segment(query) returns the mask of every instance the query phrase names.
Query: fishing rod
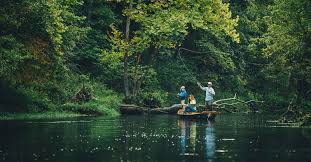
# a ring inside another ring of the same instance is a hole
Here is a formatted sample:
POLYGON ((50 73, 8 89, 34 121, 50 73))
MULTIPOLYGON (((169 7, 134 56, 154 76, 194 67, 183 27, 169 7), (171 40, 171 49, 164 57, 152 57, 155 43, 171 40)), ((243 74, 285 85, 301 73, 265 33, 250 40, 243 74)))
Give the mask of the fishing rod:
POLYGON ((193 79, 197 82, 198 82, 200 83, 196 77, 194 76, 186 65, 180 54, 180 51, 183 50, 194 53, 202 54, 205 53, 211 53, 209 52, 201 52, 188 49, 181 47, 179 48, 178 49, 178 56, 182 63, 184 67, 187 71, 188 73, 192 78, 193 79))
POLYGON ((197 82, 201 84, 195 76, 194 76, 186 65, 180 54, 181 49, 182 50, 187 51, 193 53, 202 54, 213 53, 217 53, 225 55, 230 55, 229 53, 218 51, 212 51, 204 52, 196 51, 181 47, 179 47, 178 50, 178 56, 182 63, 185 68, 192 78, 197 82))

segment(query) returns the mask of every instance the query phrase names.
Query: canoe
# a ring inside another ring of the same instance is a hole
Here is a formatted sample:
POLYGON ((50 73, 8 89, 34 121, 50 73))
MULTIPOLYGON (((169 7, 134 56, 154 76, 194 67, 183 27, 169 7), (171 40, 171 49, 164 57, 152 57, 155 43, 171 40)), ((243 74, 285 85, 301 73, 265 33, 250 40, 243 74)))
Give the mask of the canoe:
POLYGON ((181 118, 194 119, 206 119, 211 121, 215 120, 215 118, 218 113, 217 111, 210 111, 194 112, 190 112, 184 113, 183 109, 179 109, 177 113, 177 115, 181 117, 181 118))

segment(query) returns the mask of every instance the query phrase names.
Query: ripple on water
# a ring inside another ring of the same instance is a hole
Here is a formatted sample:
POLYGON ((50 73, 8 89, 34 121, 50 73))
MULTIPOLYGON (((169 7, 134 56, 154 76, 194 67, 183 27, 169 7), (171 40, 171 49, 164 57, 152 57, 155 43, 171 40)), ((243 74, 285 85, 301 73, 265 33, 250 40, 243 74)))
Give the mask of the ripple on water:
POLYGON ((236 139, 224 138, 222 139, 218 139, 221 141, 234 141, 236 139))
POLYGON ((33 124, 42 124, 40 123, 45 124, 53 124, 68 123, 89 123, 93 121, 89 121, 79 120, 77 121, 34 121, 26 122, 24 123, 33 124))

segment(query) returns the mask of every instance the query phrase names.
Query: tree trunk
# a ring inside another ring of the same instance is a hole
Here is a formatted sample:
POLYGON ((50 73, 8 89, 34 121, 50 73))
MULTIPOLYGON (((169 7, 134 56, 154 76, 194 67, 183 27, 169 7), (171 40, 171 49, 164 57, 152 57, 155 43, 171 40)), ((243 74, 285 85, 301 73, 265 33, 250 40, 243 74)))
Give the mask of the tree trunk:
POLYGON ((297 98, 296 103, 297 105, 301 105, 303 101, 305 98, 305 90, 306 92, 305 83, 306 83, 304 78, 302 77, 298 79, 297 82, 297 98))
POLYGON ((153 65, 154 63, 157 50, 155 46, 151 45, 149 49, 148 50, 148 54, 147 58, 148 56, 147 61, 147 65, 153 65))
MULTIPOLYGON (((128 64, 129 42, 130 23, 130 15, 128 15, 126 23, 126 33, 125 37, 126 47, 124 57, 124 81, 125 103, 131 102, 130 101, 129 84, 128 71, 128 64)), ((130 11, 132 8, 132 3, 130 3, 129 8, 130 11)))
POLYGON ((137 95, 140 87, 139 84, 139 80, 142 79, 138 77, 138 68, 140 61, 140 55, 141 57, 140 53, 137 53, 136 58, 136 64, 134 74, 133 88, 132 95, 135 99, 137 95))

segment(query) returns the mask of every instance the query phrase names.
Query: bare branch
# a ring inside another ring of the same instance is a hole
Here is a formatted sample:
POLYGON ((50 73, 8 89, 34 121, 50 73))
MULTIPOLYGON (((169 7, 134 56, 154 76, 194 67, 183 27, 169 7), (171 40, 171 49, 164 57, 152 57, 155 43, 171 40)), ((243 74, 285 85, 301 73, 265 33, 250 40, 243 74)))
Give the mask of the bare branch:
POLYGON ((249 103, 254 102, 258 102, 263 103, 263 101, 250 100, 246 101, 239 99, 237 97, 236 92, 234 96, 235 97, 230 98, 222 99, 212 102, 214 103, 212 104, 218 107, 227 106, 237 105, 236 104, 242 103, 247 105, 249 103), (238 102, 229 103, 225 103, 229 101, 236 101, 238 102))
POLYGON ((236 93, 233 98, 231 98, 221 99, 213 102, 213 104, 218 105, 217 103, 220 102, 232 100, 236 100, 236 93))

